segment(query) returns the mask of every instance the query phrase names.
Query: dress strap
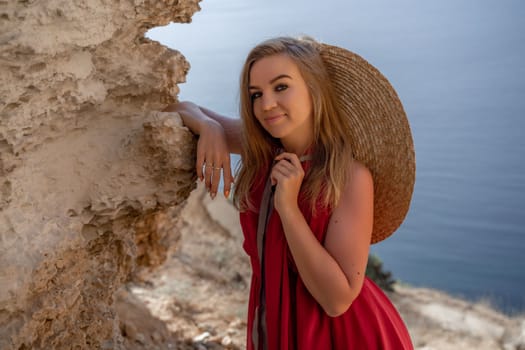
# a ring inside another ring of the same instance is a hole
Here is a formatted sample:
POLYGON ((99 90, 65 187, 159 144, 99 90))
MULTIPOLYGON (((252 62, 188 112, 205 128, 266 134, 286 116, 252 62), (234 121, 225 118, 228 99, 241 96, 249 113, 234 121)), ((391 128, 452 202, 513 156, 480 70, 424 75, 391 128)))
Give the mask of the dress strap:
POLYGON ((258 251, 259 261, 262 268, 263 257, 264 237, 266 229, 267 224, 270 216, 273 210, 273 192, 271 184, 271 180, 269 176, 268 176, 262 197, 258 219, 257 234, 257 247, 258 251))
MULTIPOLYGON (((260 345, 262 342, 262 349, 266 350, 267 345, 266 334, 267 334, 265 304, 265 281, 264 256, 265 234, 268 223, 274 208, 273 205, 273 197, 275 188, 271 183, 271 179, 268 175, 263 193, 260 206, 257 229, 257 249, 261 270, 261 274, 259 308, 257 306, 254 325, 252 332, 252 340, 256 350, 260 350, 260 345)), ((307 161, 312 159, 311 154, 305 154, 298 159, 302 162, 307 161)))
MULTIPOLYGON (((261 201, 259 214, 258 218, 257 235, 257 247, 258 251, 259 261, 262 268, 263 254, 264 242, 264 238, 266 227, 270 217, 273 210, 273 198, 274 188, 271 184, 270 176, 268 176, 263 193, 261 201)), ((299 159, 301 162, 308 161, 312 159, 312 154, 307 154, 300 157, 299 159)))
POLYGON ((267 344, 266 336, 267 332, 265 306, 265 280, 264 257, 264 248, 265 234, 268 222, 273 210, 273 200, 274 186, 272 188, 270 176, 268 176, 265 186, 261 202, 258 219, 257 234, 257 246, 258 254, 261 270, 259 307, 256 310, 254 326, 252 332, 254 347, 256 350, 260 350, 260 345, 262 342, 262 350, 266 350, 267 344))
POLYGON ((306 154, 304 155, 299 158, 300 162, 302 162, 312 160, 312 155, 310 154, 306 154))

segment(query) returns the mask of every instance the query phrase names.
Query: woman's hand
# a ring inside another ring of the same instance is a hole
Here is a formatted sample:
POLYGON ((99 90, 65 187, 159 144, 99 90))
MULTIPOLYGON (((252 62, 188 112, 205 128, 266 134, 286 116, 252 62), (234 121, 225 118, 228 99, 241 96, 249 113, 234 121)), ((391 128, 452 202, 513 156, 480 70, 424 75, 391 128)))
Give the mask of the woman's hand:
POLYGON ((201 181, 205 180, 205 185, 212 198, 216 196, 222 171, 224 186, 224 196, 228 199, 233 181, 230 163, 230 154, 227 143, 225 132, 221 124, 214 120, 209 119, 202 122, 200 130, 200 134, 197 146, 197 152, 196 167, 197 175, 201 181))
POLYGON ((275 159, 276 162, 272 169, 270 176, 272 185, 275 185, 274 203, 274 207, 281 216, 286 215, 288 210, 294 210, 298 209, 298 197, 302 182, 305 174, 300 161, 296 154, 284 152, 278 155, 275 159))
POLYGON ((240 138, 239 134, 240 126, 240 120, 224 117, 212 111, 201 107, 191 102, 182 102, 168 106, 164 111, 177 112, 183 120, 184 125, 188 127, 191 131, 199 136, 197 147, 196 172, 200 180, 205 182, 206 187, 212 198, 216 196, 222 171, 224 183, 224 193, 225 197, 229 196, 233 179, 230 163, 230 152, 238 152, 240 149, 240 138))

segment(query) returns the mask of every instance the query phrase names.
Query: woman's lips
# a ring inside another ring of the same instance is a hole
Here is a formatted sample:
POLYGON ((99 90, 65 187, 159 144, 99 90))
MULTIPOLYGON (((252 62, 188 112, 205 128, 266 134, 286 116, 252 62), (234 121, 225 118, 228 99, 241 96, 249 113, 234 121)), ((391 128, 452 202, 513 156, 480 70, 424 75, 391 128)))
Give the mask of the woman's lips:
POLYGON ((279 114, 277 115, 273 115, 265 118, 265 121, 270 124, 271 124, 279 120, 284 117, 284 114, 279 114))

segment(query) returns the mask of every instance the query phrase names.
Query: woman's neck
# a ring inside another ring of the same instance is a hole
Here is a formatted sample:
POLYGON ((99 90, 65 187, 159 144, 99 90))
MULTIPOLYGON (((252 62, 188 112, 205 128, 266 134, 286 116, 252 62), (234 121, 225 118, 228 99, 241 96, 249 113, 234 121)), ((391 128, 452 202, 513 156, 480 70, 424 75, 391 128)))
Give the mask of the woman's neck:
POLYGON ((307 138, 305 138, 301 140, 296 140, 296 142, 290 142, 290 140, 287 140, 281 139, 281 144, 282 144, 285 151, 290 153, 294 153, 299 157, 305 154, 311 148, 312 144, 312 142, 307 138))

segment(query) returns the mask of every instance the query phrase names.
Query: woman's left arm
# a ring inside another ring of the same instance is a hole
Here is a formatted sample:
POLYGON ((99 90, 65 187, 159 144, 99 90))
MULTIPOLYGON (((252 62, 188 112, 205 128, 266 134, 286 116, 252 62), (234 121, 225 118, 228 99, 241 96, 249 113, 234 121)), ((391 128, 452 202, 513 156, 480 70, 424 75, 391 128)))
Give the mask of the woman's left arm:
MULTIPOLYGON (((328 226, 324 246, 317 240, 299 209, 288 199, 286 203, 276 204, 276 208, 280 215, 287 241, 301 277, 305 285, 314 298, 318 301, 328 315, 335 317, 345 312, 359 294, 363 285, 370 244, 373 225, 373 181, 370 171, 361 163, 354 161, 338 205, 333 210, 328 226)), ((282 178, 275 181, 285 184, 282 178)), ((294 186, 285 186, 289 188, 294 186)))

